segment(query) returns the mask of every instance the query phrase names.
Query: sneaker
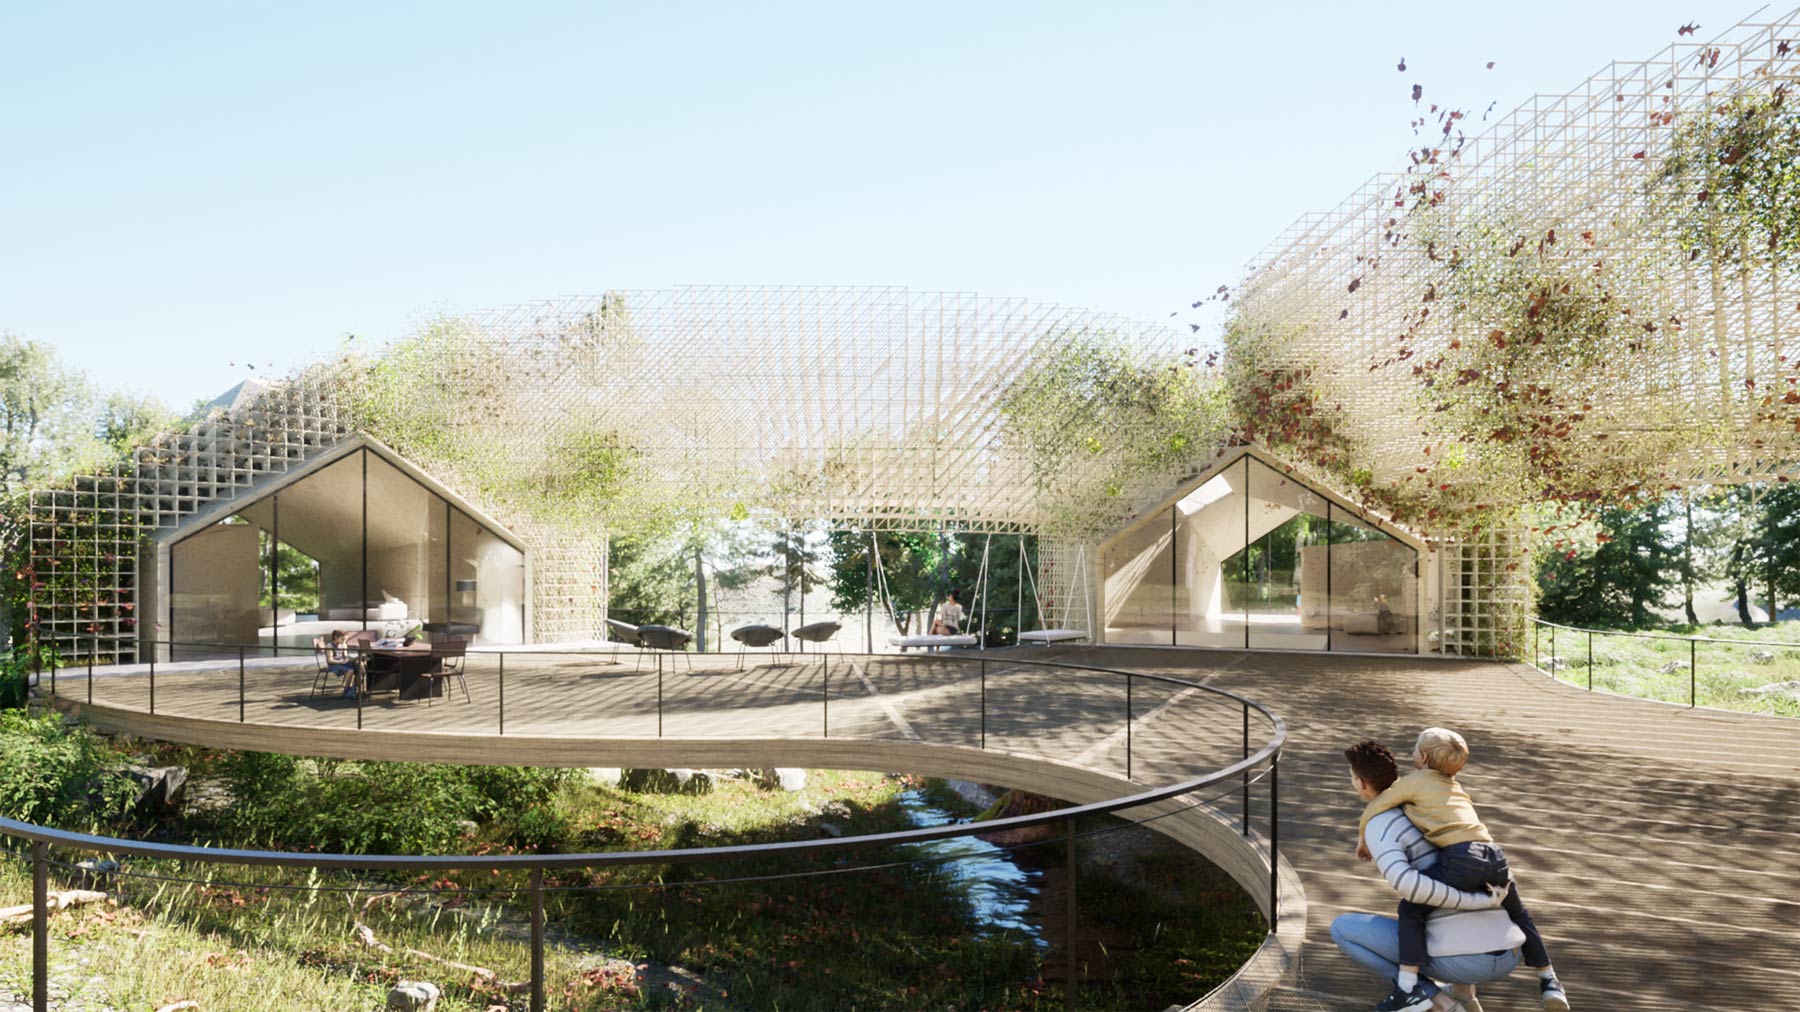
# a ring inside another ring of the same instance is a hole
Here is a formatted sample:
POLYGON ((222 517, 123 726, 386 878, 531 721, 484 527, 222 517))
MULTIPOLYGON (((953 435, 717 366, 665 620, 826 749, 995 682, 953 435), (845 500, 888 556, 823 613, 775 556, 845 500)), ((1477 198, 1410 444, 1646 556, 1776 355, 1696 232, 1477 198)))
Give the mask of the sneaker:
POLYGON ((355 687, 346 687, 342 693, 342 698, 354 700, 357 695, 355 687))
POLYGON ((1540 978, 1540 988, 1542 1007, 1549 1012, 1570 1012, 1571 1007, 1565 991, 1557 978, 1553 976, 1540 978))
POLYGON ((1425 991, 1422 984, 1415 984, 1410 991, 1403 991, 1398 986, 1384 999, 1374 1007, 1374 1012, 1425 1012, 1432 1007, 1432 999, 1425 991))

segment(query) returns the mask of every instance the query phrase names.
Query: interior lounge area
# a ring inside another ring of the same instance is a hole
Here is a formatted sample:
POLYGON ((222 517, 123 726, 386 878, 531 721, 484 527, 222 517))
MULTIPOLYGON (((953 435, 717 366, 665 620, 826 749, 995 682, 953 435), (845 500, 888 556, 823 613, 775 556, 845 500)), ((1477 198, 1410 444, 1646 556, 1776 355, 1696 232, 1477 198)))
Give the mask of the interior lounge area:
POLYGON ((364 443, 285 477, 277 488, 231 503, 229 515, 200 515, 159 542, 155 550, 159 594, 156 639, 175 646, 157 653, 171 660, 207 656, 231 646, 310 649, 315 638, 337 631, 371 631, 383 638, 464 639, 478 645, 520 644, 527 640, 527 572, 525 548, 516 539, 389 452, 364 443))
POLYGON ((1419 651, 1420 550, 1247 452, 1104 542, 1100 555, 1105 640, 1109 643, 1348 652, 1415 653, 1419 651))

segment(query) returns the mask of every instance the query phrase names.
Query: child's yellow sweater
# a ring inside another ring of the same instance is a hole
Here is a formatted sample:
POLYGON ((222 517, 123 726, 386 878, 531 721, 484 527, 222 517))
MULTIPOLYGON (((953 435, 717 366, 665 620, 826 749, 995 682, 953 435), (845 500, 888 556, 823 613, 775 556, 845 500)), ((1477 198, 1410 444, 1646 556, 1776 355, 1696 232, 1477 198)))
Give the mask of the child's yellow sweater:
POLYGON ((1362 841, 1369 820, 1382 812, 1404 805, 1406 815, 1433 846, 1441 848, 1452 844, 1472 842, 1492 842, 1493 838, 1478 817, 1471 799, 1455 779, 1432 769, 1421 769, 1402 777, 1366 805, 1359 824, 1357 840, 1362 841))

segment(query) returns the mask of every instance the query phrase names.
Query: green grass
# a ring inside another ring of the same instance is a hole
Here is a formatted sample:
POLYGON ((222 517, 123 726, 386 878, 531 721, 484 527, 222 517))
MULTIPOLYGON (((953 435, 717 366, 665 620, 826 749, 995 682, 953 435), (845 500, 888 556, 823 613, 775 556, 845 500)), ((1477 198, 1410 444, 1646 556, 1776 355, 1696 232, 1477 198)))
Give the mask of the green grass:
MULTIPOLYGON (((1046 977, 1043 951, 1015 933, 985 930, 943 865, 908 863, 917 850, 847 854, 547 874, 549 1007, 567 1012, 660 1008, 847 1009, 874 1008, 1061 1008, 1061 984, 1046 977), (891 862, 878 870, 726 882, 716 880, 831 872, 891 862)), ((502 981, 525 981, 530 963, 523 902, 482 891, 523 885, 523 877, 463 874, 380 881, 228 867, 191 868, 138 860, 129 872, 211 879, 211 885, 122 879, 118 904, 75 909, 52 917, 53 980, 89 1008, 154 1009, 183 998, 234 1012, 376 1009, 396 979, 426 979, 445 987, 444 1012, 524 1006, 524 995, 500 993, 490 982, 407 955, 408 948, 494 970, 502 981), (396 951, 382 954, 354 940, 358 920, 396 951), (394 896, 363 907, 372 894, 402 886, 444 890, 426 895, 394 896), (318 888, 279 890, 280 882, 318 888)), ((523 822, 541 849, 571 851, 715 846, 822 837, 827 823, 847 836, 909 826, 898 795, 910 788, 962 815, 967 807, 940 783, 870 773, 811 771, 806 790, 789 794, 730 779, 706 795, 639 794, 599 787, 583 777, 566 782, 539 808, 482 821, 455 849, 475 853, 521 852, 523 822)), ((1262 940, 1262 925, 1247 897, 1202 859, 1158 853, 1134 866, 1127 883, 1087 867, 1081 877, 1083 957, 1093 975, 1080 994, 1084 1007, 1162 1007, 1195 999, 1234 971, 1262 940)), ((0 988, 24 992, 29 981, 30 933, 0 933, 0 988)), ((29 881, 19 860, 0 866, 0 905, 29 898, 29 881)), ((167 840, 192 829, 218 841, 218 821, 199 818, 139 827, 167 840)), ((220 764, 206 753, 124 743, 163 762, 180 756, 203 772, 220 764)))
POLYGON ((1591 675, 1593 689, 1687 705, 1691 699, 1698 705, 1800 718, 1800 699, 1781 693, 1756 694, 1750 691, 1772 683, 1800 680, 1800 622, 1788 622, 1751 629, 1732 625, 1682 627, 1658 633, 1728 641, 1693 643, 1680 639, 1649 638, 1596 632, 1592 635, 1591 659, 1588 633, 1557 629, 1553 649, 1550 629, 1538 628, 1536 651, 1526 656, 1550 671, 1553 653, 1564 661, 1553 673, 1560 680, 1586 688, 1591 675), (1763 643, 1787 643, 1791 646, 1770 646, 1763 643))

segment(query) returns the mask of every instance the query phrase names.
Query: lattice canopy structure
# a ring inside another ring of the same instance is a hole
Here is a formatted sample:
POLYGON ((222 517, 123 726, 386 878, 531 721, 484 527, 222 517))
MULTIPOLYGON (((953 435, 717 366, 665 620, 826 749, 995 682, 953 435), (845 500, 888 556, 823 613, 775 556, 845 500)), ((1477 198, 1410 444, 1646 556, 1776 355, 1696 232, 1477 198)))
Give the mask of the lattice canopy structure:
POLYGON ((1221 403, 1208 414, 1196 371, 1177 377, 1165 400, 1190 406, 1186 414, 1118 409, 1130 381, 1159 377, 1178 360, 1175 331, 1089 310, 959 293, 921 293, 899 288, 753 288, 691 287, 528 304, 471 316, 399 348, 398 361, 422 361, 391 398, 372 397, 375 423, 401 451, 428 460, 440 452, 449 466, 537 476, 554 494, 572 461, 585 465, 580 504, 616 528, 632 528, 679 515, 805 519, 880 529, 1038 530, 1129 515, 1138 497, 1154 493, 1203 460, 1226 430, 1221 403), (1104 504, 1068 515, 1093 485, 1104 504), (418 383, 431 386, 442 407, 423 408, 418 383))
POLYGON ((1606 499, 1687 484, 1751 480, 1789 474, 1800 461, 1800 376, 1795 367, 1800 254, 1800 13, 1740 24, 1709 42, 1683 40, 1650 60, 1613 64, 1565 94, 1537 96, 1473 137, 1474 114, 1423 106, 1424 139, 1404 171, 1376 176, 1333 211, 1303 217, 1251 265, 1237 293, 1227 340, 1236 397, 1252 431, 1316 474, 1328 475, 1415 529, 1451 533, 1477 511, 1537 500, 1606 499))
MULTIPOLYGON (((1163 495, 1217 453, 1230 428, 1216 382, 1179 352, 1175 331, 1092 311, 957 293, 919 293, 897 288, 684 288, 560 300, 442 320, 377 351, 355 348, 273 385, 246 389, 178 433, 160 436, 123 467, 32 495, 30 524, 35 636, 67 653, 129 657, 158 632, 143 605, 169 582, 157 569, 173 539, 308 470, 349 440, 366 438, 503 526, 530 557, 530 639, 567 640, 599 637, 605 615, 608 536, 727 521, 816 522, 840 527, 1042 533, 1077 546, 1048 556, 1083 558, 1078 545, 1163 495)), ((382 601, 363 600, 351 612, 379 613, 382 601)), ((1064 565, 1072 586, 1086 575, 1064 565)))

